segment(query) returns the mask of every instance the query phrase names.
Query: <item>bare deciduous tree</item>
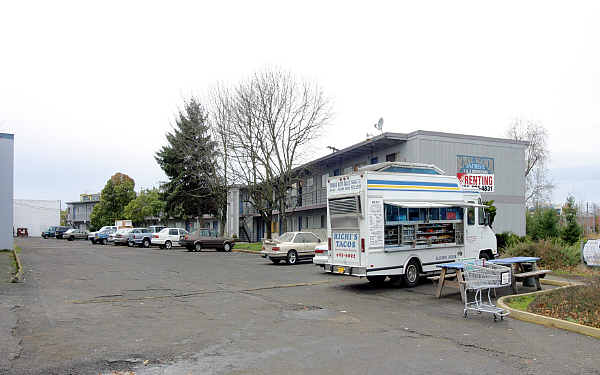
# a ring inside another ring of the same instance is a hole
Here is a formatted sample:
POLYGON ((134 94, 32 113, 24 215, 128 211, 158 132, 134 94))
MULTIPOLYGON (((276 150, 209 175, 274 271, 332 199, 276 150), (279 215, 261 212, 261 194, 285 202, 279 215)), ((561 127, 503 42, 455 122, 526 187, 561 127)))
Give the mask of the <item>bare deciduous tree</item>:
POLYGON ((274 218, 274 210, 278 211, 280 220, 285 230, 289 208, 288 194, 298 177, 295 169, 299 163, 299 157, 324 126, 331 119, 331 109, 329 101, 316 83, 299 79, 287 72, 267 70, 255 74, 229 90, 221 88, 213 93, 213 112, 222 113, 228 120, 228 125, 221 127, 223 147, 227 147, 231 180, 246 186, 248 193, 248 200, 267 224, 267 238, 271 238, 271 224, 274 218))
POLYGON ((531 121, 524 121, 520 119, 515 119, 507 131, 507 136, 512 139, 519 141, 527 141, 529 144, 526 150, 526 167, 525 171, 526 189, 526 204, 529 206, 536 206, 540 203, 551 199, 551 194, 554 187, 548 175, 548 170, 547 166, 549 161, 550 155, 547 144, 548 133, 544 126, 539 123, 531 121))

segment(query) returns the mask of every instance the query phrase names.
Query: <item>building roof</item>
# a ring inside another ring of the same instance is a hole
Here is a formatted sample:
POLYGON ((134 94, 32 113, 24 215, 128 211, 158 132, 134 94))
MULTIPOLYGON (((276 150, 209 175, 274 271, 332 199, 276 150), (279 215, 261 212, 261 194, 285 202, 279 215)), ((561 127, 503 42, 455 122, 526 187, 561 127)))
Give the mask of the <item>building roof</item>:
POLYGON ((98 200, 91 201, 91 200, 89 201, 81 201, 65 202, 65 204, 69 205, 73 205, 80 204, 78 205, 87 204, 93 203, 94 204, 101 202, 98 200))
POLYGON ((375 150, 392 146, 401 142, 405 142, 418 136, 426 136, 455 138, 462 139, 475 140, 489 142, 494 142, 527 146, 530 143, 526 141, 518 141, 511 139, 488 137, 453 133, 449 133, 430 131, 418 130, 410 133, 404 133, 386 132, 327 155, 304 164, 303 167, 328 161, 334 162, 339 159, 346 159, 362 155, 375 150))

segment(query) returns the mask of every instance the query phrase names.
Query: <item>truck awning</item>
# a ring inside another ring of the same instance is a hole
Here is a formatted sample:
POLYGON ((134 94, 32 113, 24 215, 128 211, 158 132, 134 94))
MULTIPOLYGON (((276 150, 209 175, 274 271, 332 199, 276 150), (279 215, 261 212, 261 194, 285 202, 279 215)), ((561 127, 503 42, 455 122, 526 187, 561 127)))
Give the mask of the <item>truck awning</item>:
POLYGON ((409 208, 437 208, 462 207, 481 207, 485 208, 486 206, 481 204, 465 202, 416 202, 390 201, 384 200, 384 203, 395 206, 409 208))
POLYGON ((408 202, 388 201, 384 201, 384 203, 391 205, 400 207, 413 208, 446 208, 454 206, 446 203, 424 202, 408 202))

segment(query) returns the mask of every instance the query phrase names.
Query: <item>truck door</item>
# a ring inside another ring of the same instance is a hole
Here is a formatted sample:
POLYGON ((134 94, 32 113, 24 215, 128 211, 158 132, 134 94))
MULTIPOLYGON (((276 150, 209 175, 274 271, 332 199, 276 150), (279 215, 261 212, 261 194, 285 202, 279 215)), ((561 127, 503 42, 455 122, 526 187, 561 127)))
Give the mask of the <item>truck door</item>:
POLYGON ((478 224, 478 218, 477 218, 479 210, 474 207, 467 207, 465 211, 465 253, 463 254, 463 258, 479 258, 479 254, 481 242, 481 230, 478 224))

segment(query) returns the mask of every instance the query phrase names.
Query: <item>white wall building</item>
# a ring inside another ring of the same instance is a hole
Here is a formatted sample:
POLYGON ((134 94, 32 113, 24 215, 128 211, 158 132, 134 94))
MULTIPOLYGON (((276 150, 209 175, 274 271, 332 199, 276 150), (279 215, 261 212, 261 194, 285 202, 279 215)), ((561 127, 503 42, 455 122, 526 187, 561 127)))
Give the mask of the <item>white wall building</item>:
POLYGON ((13 217, 14 165, 14 134, 0 133, 0 249, 13 249, 13 217))
POLYGON ((30 237, 40 237, 42 232, 46 230, 51 226, 56 226, 60 225, 60 200, 30 200, 14 199, 14 230, 16 234, 18 228, 26 228, 30 237))

